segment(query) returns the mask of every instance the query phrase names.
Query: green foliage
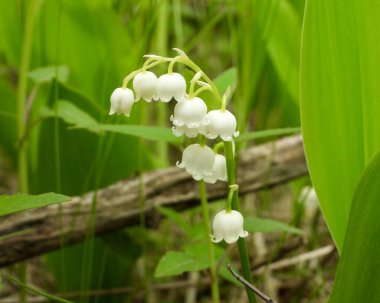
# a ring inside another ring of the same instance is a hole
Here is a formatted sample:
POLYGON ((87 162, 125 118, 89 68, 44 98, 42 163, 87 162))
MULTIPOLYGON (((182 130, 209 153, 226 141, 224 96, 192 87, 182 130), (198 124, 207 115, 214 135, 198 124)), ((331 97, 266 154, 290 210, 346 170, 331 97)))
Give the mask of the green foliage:
POLYGON ((148 140, 166 142, 179 142, 182 140, 179 138, 174 136, 170 128, 154 127, 147 126, 141 125, 134 125, 112 124, 96 124, 92 125, 77 125, 76 128, 83 128, 92 131, 104 131, 113 132, 125 135, 133 136, 141 138, 148 140))
MULTIPOLYGON (((162 257, 157 266, 155 272, 155 277, 162 277, 179 275, 185 272, 203 270, 209 268, 211 263, 208 254, 204 252, 206 252, 208 248, 207 243, 198 243, 198 244, 187 246, 184 251, 169 251, 162 257)), ((218 259, 220 258, 224 251, 219 247, 216 246, 216 250, 215 253, 218 259)))
POLYGON ((29 209, 42 207, 47 205, 60 203, 65 202, 70 200, 71 198, 60 194, 52 193, 46 193, 38 195, 30 195, 24 194, 18 193, 20 194, 8 195, 0 195, 0 216, 7 215, 13 213, 18 212, 29 209))
POLYGON ((70 124, 72 129, 85 129, 95 133, 99 133, 104 131, 113 132, 126 135, 133 136, 149 140, 171 142, 178 142, 181 140, 173 135, 171 129, 167 128, 152 127, 141 125, 110 124, 101 124, 99 123, 87 113, 68 101, 60 100, 57 104, 57 112, 55 113, 54 109, 50 109, 45 107, 41 109, 41 113, 42 117, 55 117, 56 114, 67 123, 70 124))
POLYGON ((244 133, 235 138, 235 142, 240 142, 257 139, 284 135, 288 135, 301 132, 301 128, 281 128, 279 129, 271 129, 267 130, 250 132, 244 133))
POLYGON ((380 33, 377 29, 377 18, 380 12, 380 3, 367 0, 348 0, 343 6, 340 1, 316 0, 307 2, 303 32, 301 70, 301 104, 302 126, 307 159, 313 183, 316 189, 325 218, 339 250, 342 250, 352 198, 359 177, 367 163, 380 148, 380 120, 377 113, 380 112, 380 88, 377 75, 380 68, 380 62, 377 54, 380 50, 380 33))
POLYGON ((34 83, 35 84, 40 84, 49 82, 53 80, 54 79, 56 79, 61 82, 66 82, 68 79, 69 73, 69 69, 67 66, 63 65, 61 66, 53 66, 41 67, 29 72, 29 77, 34 83))
POLYGON ((96 120, 90 115, 77 107, 73 104, 65 100, 61 100, 57 102, 56 114, 54 109, 50 109, 46 107, 42 107, 40 111, 42 117, 44 118, 51 117, 55 117, 56 115, 62 119, 67 123, 76 127, 97 124, 96 120))
POLYGON ((168 251, 162 258, 159 263, 156 269, 155 274, 156 277, 161 277, 177 275, 181 274, 188 271, 197 271, 208 268, 208 264, 203 264, 197 260, 194 256, 188 253, 184 252, 180 252, 168 251))
POLYGON ((266 233, 273 232, 286 232, 301 235, 303 234, 302 230, 299 229, 288 225, 283 223, 282 222, 269 219, 255 218, 247 218, 244 222, 244 228, 249 232, 262 232, 266 233))
MULTIPOLYGON (((212 2, 205 7, 178 1, 127 1, 91 0, 83 1, 61 0, 44 2, 37 17, 32 48, 28 88, 28 101, 31 108, 26 120, 28 135, 26 143, 30 180, 30 193, 36 193, 53 191, 70 195, 80 195, 90 190, 95 190, 140 172, 159 167, 165 162, 157 146, 182 142, 171 134, 169 116, 156 104, 136 103, 130 118, 108 116, 110 93, 121 85, 123 77, 142 63, 142 54, 157 52, 164 55, 174 46, 183 47, 215 81, 219 90, 223 92, 230 85, 236 92, 228 108, 236 113, 244 124, 254 120, 253 130, 299 125, 295 86, 298 68, 299 17, 288 1, 228 1, 224 3, 212 2)), ((135 263, 141 253, 146 253, 149 260, 153 259, 160 247, 167 241, 153 231, 135 227, 128 235, 117 233, 94 240, 90 231, 85 244, 66 247, 64 236, 62 240, 62 249, 44 258, 53 274, 57 291, 77 291, 99 288, 134 286, 152 281, 141 281, 133 275, 135 263), (144 242, 151 238, 158 238, 150 251, 143 251, 144 242)), ((0 1, 0 164, 9 162, 10 171, 17 167, 16 108, 15 98, 25 15, 25 4, 18 1, 0 1)), ((180 219, 182 214, 160 209, 161 213, 181 227, 192 241, 204 241, 203 226, 195 221, 189 229, 180 219)), ((123 297, 106 297, 102 299, 81 298, 80 302, 125 302, 123 297)), ((241 138, 253 139, 269 135, 285 135, 280 129, 278 133, 266 133, 242 134, 241 138)), ((200 265, 207 263, 197 252, 181 247, 184 253, 190 254, 200 265)), ((215 103, 215 97, 205 91, 202 95, 210 105, 215 103)), ((146 273, 147 280, 155 262, 151 261, 146 273)), ((229 274, 223 266, 220 274, 227 278, 229 274)), ((174 163, 178 155, 172 150, 173 157, 169 159, 174 163)), ((166 70, 156 68, 157 76, 166 70)))
POLYGON ((354 194, 341 257, 332 294, 329 303, 352 302, 376 302, 380 296, 380 288, 374 287, 380 280, 380 247, 378 243, 380 228, 380 209, 379 205, 380 197, 380 153, 378 153, 365 169, 359 181, 354 194))

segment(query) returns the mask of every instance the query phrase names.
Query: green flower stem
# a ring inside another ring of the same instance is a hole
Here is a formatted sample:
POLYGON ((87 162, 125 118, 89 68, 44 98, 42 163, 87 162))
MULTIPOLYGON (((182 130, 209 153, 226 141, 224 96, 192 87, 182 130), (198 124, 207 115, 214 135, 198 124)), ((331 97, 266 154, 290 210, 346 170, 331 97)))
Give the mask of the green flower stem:
POLYGON ((173 73, 174 64, 179 61, 180 58, 181 60, 181 56, 176 56, 178 57, 173 58, 170 63, 168 67, 168 72, 169 74, 173 73))
POLYGON ((189 95, 189 99, 192 99, 194 96, 195 85, 198 80, 199 80, 202 75, 203 72, 199 72, 195 74, 193 78, 190 82, 189 95))
POLYGON ((190 68, 193 69, 194 72, 199 73, 197 72, 202 72, 202 77, 210 86, 212 91, 220 103, 223 101, 221 96, 216 86, 212 80, 203 72, 201 68, 190 59, 188 57, 184 57, 182 56, 175 62, 180 62, 184 64, 190 68))
POLYGON ((237 184, 234 184, 229 186, 230 190, 228 195, 226 208, 226 212, 231 212, 232 208, 232 203, 233 197, 237 191, 239 187, 237 184))
POLYGON ((201 135, 199 135, 198 140, 198 144, 202 145, 200 146, 205 146, 206 142, 206 140, 205 136, 201 135))
POLYGON ((220 142, 216 144, 213 149, 214 153, 217 154, 220 149, 224 146, 224 142, 220 142))
MULTIPOLYGON (((245 240, 243 238, 239 238, 238 242, 238 246, 243 275, 243 276, 248 282, 252 284, 253 280, 252 279, 251 271, 249 261, 248 252, 245 240)), ((224 142, 225 153, 227 165, 228 184, 233 186, 236 182, 236 178, 235 163, 233 146, 232 142, 224 142)), ((235 190, 232 197, 232 201, 231 205, 234 210, 240 211, 240 207, 239 202, 238 195, 235 190)), ((247 295, 250 303, 255 303, 256 299, 254 293, 250 289, 246 287, 247 295)))
MULTIPOLYGON (((161 64, 161 63, 170 61, 172 59, 166 58, 161 58, 156 61, 145 66, 145 64, 142 68, 132 72, 125 77, 123 81, 122 87, 125 88, 126 88, 130 80, 131 80, 139 73, 148 69, 152 68, 157 65, 161 64)), ((149 60, 154 58, 148 58, 147 63, 148 61, 149 60)))
POLYGON ((211 285, 212 297, 212 303, 220 303, 219 295, 219 291, 218 280, 216 269, 216 263, 215 259, 214 246, 210 239, 211 231, 208 206, 206 189, 205 182, 202 180, 198 182, 199 186, 199 190, 201 203, 202 213, 204 224, 205 235, 208 242, 208 251, 210 262, 211 285))
POLYGON ((209 86, 203 86, 194 92, 194 96, 196 96, 202 92, 207 90, 211 90, 211 87, 209 86))

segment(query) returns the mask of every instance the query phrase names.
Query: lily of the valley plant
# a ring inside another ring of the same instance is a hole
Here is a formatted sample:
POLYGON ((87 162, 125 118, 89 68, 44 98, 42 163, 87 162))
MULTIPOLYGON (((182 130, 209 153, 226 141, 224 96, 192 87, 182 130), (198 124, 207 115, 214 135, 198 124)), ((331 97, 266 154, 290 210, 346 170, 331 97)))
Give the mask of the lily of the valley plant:
MULTIPOLYGON (((246 245, 243 239, 249 234, 243 228, 243 217, 239 210, 239 206, 235 176, 234 144, 233 139, 240 134, 236 129, 237 121, 235 117, 226 107, 231 92, 229 87, 222 96, 215 85, 205 73, 181 50, 175 49, 179 55, 173 58, 154 55, 145 55, 147 59, 141 68, 126 76, 121 87, 115 89, 111 96, 111 106, 109 114, 123 114, 129 117, 134 104, 142 99, 147 102, 156 101, 166 102, 175 101, 174 113, 169 117, 173 125, 172 129, 174 136, 185 136, 195 141, 184 149, 181 160, 177 162, 177 166, 186 170, 195 180, 199 182, 199 186, 205 232, 209 238, 209 252, 213 302, 219 302, 219 292, 213 243, 223 241, 229 244, 239 241, 238 246, 245 279, 251 281, 250 269, 246 245), (217 181, 228 182, 230 189, 225 209, 220 211, 215 217, 212 226, 212 233, 208 212, 208 204, 205 183, 215 184, 217 181), (189 84, 181 74, 173 71, 175 63, 182 63, 195 72, 189 84), (211 91, 220 104, 219 108, 209 109, 200 96, 206 90, 211 91), (149 69, 168 62, 168 72, 158 77, 149 69), (129 82, 133 79, 133 90, 128 88, 129 82), (219 152, 224 146, 224 155, 219 152)), ((248 291, 249 302, 254 302, 254 295, 248 291)))

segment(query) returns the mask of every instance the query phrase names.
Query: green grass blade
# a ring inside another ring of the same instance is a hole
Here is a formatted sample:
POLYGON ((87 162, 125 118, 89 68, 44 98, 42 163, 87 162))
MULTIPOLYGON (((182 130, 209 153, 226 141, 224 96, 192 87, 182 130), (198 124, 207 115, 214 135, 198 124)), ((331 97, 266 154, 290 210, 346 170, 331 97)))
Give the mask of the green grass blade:
POLYGON ((302 235, 303 234, 302 230, 299 229, 288 225, 279 221, 269 219, 257 218, 247 218, 244 222, 244 227, 247 231, 252 233, 257 232, 262 232, 266 233, 275 232, 287 232, 295 234, 302 235))
POLYGON ((92 125, 85 125, 77 126, 77 128, 82 128, 86 129, 90 131, 102 131, 113 132, 121 134, 139 137, 144 139, 153 141, 170 142, 180 142, 181 139, 173 135, 171 129, 162 127, 153 127, 141 125, 134 125, 112 124, 94 124, 92 125))
POLYGON ((339 250, 342 248, 353 194, 360 175, 366 164, 380 147, 380 120, 377 116, 380 111, 380 87, 377 82, 380 69, 380 61, 377 57, 380 50, 380 33, 377 28, 376 21, 380 13, 380 3, 368 0, 347 0, 343 6, 341 1, 321 0, 311 0, 307 2, 303 30, 301 58, 300 92, 302 127, 307 159, 313 183, 316 189, 325 218, 339 250))
POLYGON ((271 137, 275 136, 288 135, 301 132, 301 129, 297 127, 293 128, 284 128, 274 129, 244 133, 234 139, 236 143, 237 142, 240 142, 257 139, 262 138, 271 137))
POLYGON ((74 303, 71 301, 69 301, 55 296, 47 293, 44 291, 34 287, 28 285, 7 274, 3 276, 12 282, 12 283, 22 287, 30 292, 35 294, 40 295, 46 298, 56 302, 67 303, 74 303))

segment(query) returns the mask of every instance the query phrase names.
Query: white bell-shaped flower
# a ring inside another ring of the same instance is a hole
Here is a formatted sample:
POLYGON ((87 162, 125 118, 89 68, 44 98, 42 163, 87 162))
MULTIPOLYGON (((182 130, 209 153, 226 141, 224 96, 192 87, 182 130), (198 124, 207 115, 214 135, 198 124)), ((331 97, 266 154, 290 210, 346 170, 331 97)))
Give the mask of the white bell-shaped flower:
POLYGON ((174 135, 178 137, 185 135, 189 138, 196 138, 199 133, 203 133, 204 131, 204 126, 196 128, 190 128, 186 126, 173 126, 172 129, 174 135))
POLYGON ((240 133, 236 131, 237 122, 235 117, 230 111, 221 109, 219 110, 213 110, 207 113, 206 118, 207 124, 205 128, 205 136, 209 139, 216 139, 219 135, 221 139, 225 141, 232 141, 232 138, 238 136, 240 133))
POLYGON ((227 181, 227 171, 226 160, 225 156, 216 153, 212 173, 213 174, 208 177, 204 178, 205 182, 213 184, 217 182, 218 180, 223 181, 227 181))
POLYGON ((248 232, 243 230, 244 220, 242 214, 236 210, 232 210, 228 213, 225 209, 217 213, 213 221, 213 230, 212 241, 215 243, 219 242, 223 240, 229 244, 236 242, 241 236, 243 238, 248 236, 248 232))
POLYGON ((119 88, 115 89, 110 98, 111 105, 109 115, 112 115, 116 113, 120 114, 124 114, 125 116, 129 117, 132 106, 134 102, 134 94, 132 90, 128 88, 119 88))
POLYGON ((182 159, 182 163, 177 162, 177 166, 181 168, 185 168, 188 173, 191 174, 194 179, 198 181, 203 179, 212 175, 212 171, 215 159, 215 154, 213 150, 209 147, 204 145, 196 144, 192 144, 187 146, 183 152, 182 159))
POLYGON ((170 118, 174 125, 173 132, 176 135, 180 135, 184 134, 189 137, 192 138, 196 137, 198 133, 204 132, 204 127, 206 123, 205 119, 207 112, 207 107, 205 103, 202 99, 197 97, 187 98, 182 102, 177 103, 174 109, 174 114, 170 118))
POLYGON ((157 77, 153 72, 149 71, 144 71, 140 72, 134 77, 133 82, 133 87, 136 93, 136 101, 140 100, 140 98, 144 98, 143 99, 148 102, 151 102, 152 99, 156 99, 157 87, 157 77))
POLYGON ((157 85, 157 95, 159 99, 163 102, 169 102, 174 97, 178 102, 182 102, 185 98, 186 92, 186 82, 184 78, 181 74, 177 73, 170 73, 162 75, 158 78, 157 85))

